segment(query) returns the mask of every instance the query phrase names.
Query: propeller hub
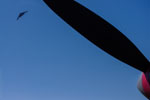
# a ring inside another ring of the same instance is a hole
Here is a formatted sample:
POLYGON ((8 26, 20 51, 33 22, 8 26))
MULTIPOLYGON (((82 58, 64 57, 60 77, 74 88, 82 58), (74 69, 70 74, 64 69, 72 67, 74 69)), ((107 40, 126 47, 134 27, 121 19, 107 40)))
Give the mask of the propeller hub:
POLYGON ((142 73, 142 74, 138 82, 138 88, 143 94, 145 96, 149 99, 150 97, 150 81, 149 83, 150 80, 147 80, 150 78, 149 75, 150 77, 150 72, 149 71, 145 73, 142 73))

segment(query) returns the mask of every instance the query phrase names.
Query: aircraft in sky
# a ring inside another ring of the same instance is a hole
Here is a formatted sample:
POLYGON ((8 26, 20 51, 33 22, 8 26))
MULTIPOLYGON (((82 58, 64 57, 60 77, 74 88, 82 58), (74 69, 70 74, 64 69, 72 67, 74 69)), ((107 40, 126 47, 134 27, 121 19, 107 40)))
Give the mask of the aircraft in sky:
POLYGON ((18 21, 23 15, 24 17, 24 13, 25 14, 29 11, 24 11, 20 13, 19 14, 17 18, 18 21))
POLYGON ((78 32, 94 44, 112 56, 121 61, 137 69, 142 72, 142 74, 138 82, 138 88, 144 96, 150 100, 150 63, 147 59, 131 41, 117 29, 102 18, 85 7, 73 0, 44 0, 45 3, 60 17, 67 23, 72 27, 78 32))

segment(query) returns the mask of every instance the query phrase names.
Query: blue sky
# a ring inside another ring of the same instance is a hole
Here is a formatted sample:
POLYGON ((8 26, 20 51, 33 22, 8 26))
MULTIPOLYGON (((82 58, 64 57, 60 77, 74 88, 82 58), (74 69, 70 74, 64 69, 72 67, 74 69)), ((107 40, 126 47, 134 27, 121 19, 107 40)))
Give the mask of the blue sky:
MULTIPOLYGON (((0 43, 1 47, 0 52, 0 96, 1 100, 147 100, 136 88, 138 78, 141 73, 137 70, 117 60, 98 48, 83 37, 74 30, 62 20, 51 10, 46 6, 42 0, 1 0, 0 3, 1 8, 0 10, 1 14, 0 23, 0 43), (30 11, 18 21, 16 21, 18 14, 25 10, 30 11)), ((101 16, 116 27, 128 37, 141 51, 149 60, 150 58, 150 45, 149 47, 150 39, 150 29, 150 12, 150 0, 76 0, 101 16)))

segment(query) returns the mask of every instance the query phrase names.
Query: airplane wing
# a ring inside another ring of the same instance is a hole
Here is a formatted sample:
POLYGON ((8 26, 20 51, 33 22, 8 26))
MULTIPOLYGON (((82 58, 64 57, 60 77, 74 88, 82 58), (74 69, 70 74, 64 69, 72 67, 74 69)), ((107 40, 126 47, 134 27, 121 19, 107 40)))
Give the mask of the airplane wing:
POLYGON ((44 0, 45 3, 60 17, 73 28, 94 44, 109 54, 123 62, 141 71, 146 72, 149 67, 150 69, 150 64, 148 60, 145 57, 130 40, 118 30, 117 29, 102 18, 91 11, 85 7, 73 0, 44 0))

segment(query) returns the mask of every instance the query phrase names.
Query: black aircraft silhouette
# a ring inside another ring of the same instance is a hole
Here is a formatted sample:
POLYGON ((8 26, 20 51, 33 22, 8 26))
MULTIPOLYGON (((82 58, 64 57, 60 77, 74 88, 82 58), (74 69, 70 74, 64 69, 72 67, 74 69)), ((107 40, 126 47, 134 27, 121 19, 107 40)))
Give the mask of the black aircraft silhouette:
POLYGON ((20 13, 19 14, 17 18, 18 21, 22 16, 28 12, 29 11, 25 11, 20 13))

